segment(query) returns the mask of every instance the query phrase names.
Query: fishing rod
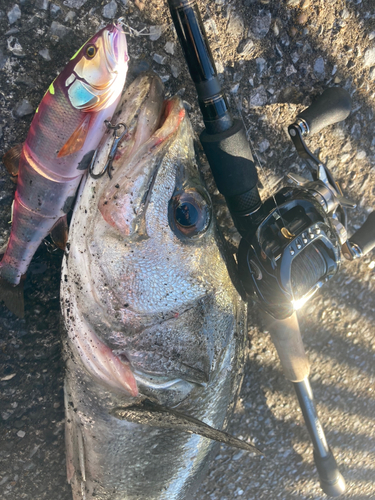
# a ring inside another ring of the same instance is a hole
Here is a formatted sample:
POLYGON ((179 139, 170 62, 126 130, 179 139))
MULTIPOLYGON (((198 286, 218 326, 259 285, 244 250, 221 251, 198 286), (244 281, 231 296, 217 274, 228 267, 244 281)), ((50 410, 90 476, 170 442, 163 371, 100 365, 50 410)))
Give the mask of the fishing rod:
POLYGON ((304 349, 296 311, 312 297, 338 271, 342 255, 349 261, 363 256, 375 247, 375 212, 371 213, 362 227, 348 240, 346 208, 355 208, 355 204, 346 198, 327 167, 314 156, 305 143, 305 139, 327 126, 344 120, 351 112, 351 98, 345 90, 337 87, 327 89, 308 108, 298 115, 295 122, 288 127, 289 134, 300 156, 307 161, 312 173, 313 182, 293 173, 287 174, 293 185, 283 188, 267 200, 261 201, 257 187, 258 175, 242 121, 233 118, 225 95, 221 87, 196 0, 167 0, 171 15, 196 91, 205 126, 200 138, 218 189, 224 196, 235 225, 242 237, 238 252, 238 274, 248 296, 260 304, 266 325, 277 350, 285 377, 293 383, 314 449, 314 458, 323 491, 330 496, 338 496, 345 492, 346 486, 319 421, 309 380, 309 363, 304 349))

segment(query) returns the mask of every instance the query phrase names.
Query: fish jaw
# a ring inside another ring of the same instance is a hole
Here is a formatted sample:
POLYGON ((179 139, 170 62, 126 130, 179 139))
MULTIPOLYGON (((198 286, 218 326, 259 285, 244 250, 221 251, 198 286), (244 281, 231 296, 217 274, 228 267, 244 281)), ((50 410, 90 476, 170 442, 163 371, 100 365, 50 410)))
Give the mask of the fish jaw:
MULTIPOLYGON (((74 347, 74 352, 76 355, 76 360, 83 365, 88 372, 97 382, 113 391, 118 391, 132 397, 138 396, 138 390, 137 383, 129 363, 120 359, 120 357, 114 354, 111 349, 100 340, 86 320, 80 316, 75 300, 74 298, 65 302, 63 313, 66 323, 70 325, 68 333, 74 347), (70 322, 69 317, 77 318, 74 322, 70 322)), ((63 273, 66 271, 63 266, 63 273)))

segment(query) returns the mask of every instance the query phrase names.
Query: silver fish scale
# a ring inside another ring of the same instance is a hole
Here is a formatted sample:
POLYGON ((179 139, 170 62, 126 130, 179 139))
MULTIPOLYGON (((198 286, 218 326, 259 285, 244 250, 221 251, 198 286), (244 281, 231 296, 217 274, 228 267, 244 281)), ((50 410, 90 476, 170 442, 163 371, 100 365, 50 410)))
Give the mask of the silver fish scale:
MULTIPOLYGON (((172 406, 217 428, 226 428, 242 378, 246 324, 246 307, 232 283, 226 265, 225 249, 213 218, 201 235, 189 238, 175 233, 169 223, 168 207, 175 190, 205 189, 199 174, 194 154, 193 131, 186 116, 156 149, 152 147, 152 138, 140 147, 140 152, 120 166, 118 161, 113 179, 88 180, 74 213, 71 227, 69 256, 64 262, 61 296, 68 337, 66 343, 67 372, 66 379, 67 453, 74 500, 184 499, 196 488, 208 465, 215 443, 205 438, 175 430, 159 429, 119 420, 109 414, 110 409, 137 401, 124 391, 99 378, 95 366, 99 358, 89 345, 100 342, 132 368, 140 393, 165 406, 172 406), (127 232, 107 223, 97 208, 112 184, 116 182, 119 187, 112 209, 120 211, 129 196, 136 200, 143 199, 143 204, 135 208, 135 222, 127 232), (132 180, 132 172, 141 173, 132 180)), ((129 92, 138 92, 143 83, 141 78, 129 92)), ((183 114, 182 103, 176 99, 173 105, 183 114)))

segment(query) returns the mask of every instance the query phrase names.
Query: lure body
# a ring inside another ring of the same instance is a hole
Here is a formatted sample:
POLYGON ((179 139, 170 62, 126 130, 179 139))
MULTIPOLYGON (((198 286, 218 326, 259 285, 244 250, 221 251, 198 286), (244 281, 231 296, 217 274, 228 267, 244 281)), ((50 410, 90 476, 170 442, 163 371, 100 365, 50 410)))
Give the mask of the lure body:
POLYGON ((32 258, 43 238, 49 233, 56 222, 68 212, 74 199, 77 188, 106 129, 105 120, 111 119, 120 98, 126 77, 128 56, 125 36, 120 25, 111 24, 101 30, 82 47, 48 89, 35 114, 22 150, 19 166, 18 180, 13 209, 12 230, 6 251, 0 264, 0 277, 11 285, 17 285, 22 275, 26 272, 32 258))

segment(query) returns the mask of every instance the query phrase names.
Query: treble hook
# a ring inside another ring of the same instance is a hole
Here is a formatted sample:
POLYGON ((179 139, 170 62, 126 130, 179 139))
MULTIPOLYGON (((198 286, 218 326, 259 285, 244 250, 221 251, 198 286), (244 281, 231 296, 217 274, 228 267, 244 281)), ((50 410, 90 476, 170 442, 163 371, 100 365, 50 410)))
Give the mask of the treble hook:
POLYGON ((109 121, 105 120, 105 124, 107 128, 114 131, 113 135, 114 139, 108 156, 107 161, 103 169, 100 173, 96 174, 93 173, 94 166, 97 154, 96 150, 90 164, 89 171, 90 176, 94 179, 100 179, 106 172, 111 180, 112 178, 112 172, 111 174, 112 167, 112 163, 116 154, 119 143, 127 132, 127 128, 125 124, 121 123, 114 125, 109 121), (120 128, 124 128, 122 132, 120 132, 120 128))

